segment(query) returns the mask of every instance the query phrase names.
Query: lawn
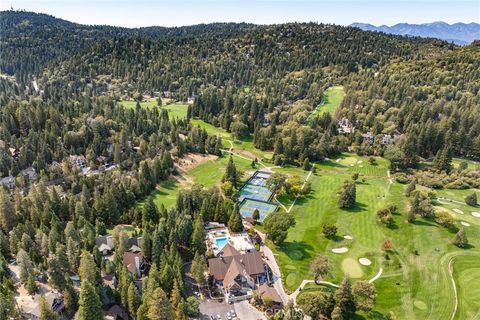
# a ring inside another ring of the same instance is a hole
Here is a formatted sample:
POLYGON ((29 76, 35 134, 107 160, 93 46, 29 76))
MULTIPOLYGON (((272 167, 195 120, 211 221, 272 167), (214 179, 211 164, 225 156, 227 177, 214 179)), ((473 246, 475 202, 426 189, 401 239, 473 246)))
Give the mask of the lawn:
MULTIPOLYGON (((207 188, 220 184, 222 178, 229 159, 229 155, 224 155, 223 157, 213 161, 209 161, 202 164, 193 169, 186 174, 185 179, 187 181, 195 182, 203 184, 207 188)), ((178 192, 180 189, 188 187, 188 185, 183 185, 175 179, 171 179, 158 185, 155 191, 150 195, 159 209, 162 203, 167 209, 171 208, 175 205, 178 192)), ((237 168, 245 172, 251 170, 252 170, 250 161, 235 156, 233 158, 237 168)), ((146 200, 145 199, 137 203, 138 208, 142 208, 146 200)))
MULTIPOLYGON (((134 228, 132 225, 120 225, 122 226, 122 230, 130 237, 132 237, 134 232, 139 230, 134 228)), ((113 232, 113 228, 107 228, 107 234, 112 234, 113 232)))
POLYGON ((309 119, 310 120, 314 119, 315 117, 320 116, 325 113, 330 113, 333 117, 336 111, 342 102, 345 96, 345 92, 343 86, 334 86, 327 89, 324 94, 324 101, 310 114, 309 119))
MULTIPOLYGON (((387 160, 376 158, 376 164, 371 165, 366 158, 344 153, 338 160, 334 159, 317 164, 317 173, 311 177, 312 193, 305 199, 300 198, 292 211, 296 219, 296 226, 291 229, 285 243, 280 248, 269 244, 277 255, 277 260, 280 266, 285 287, 290 291, 295 290, 303 279, 312 279, 309 269, 311 262, 317 254, 326 254, 332 263, 331 271, 325 280, 339 283, 347 271, 353 281, 370 279, 383 267, 383 274, 375 283, 378 294, 377 303, 373 314, 360 314, 364 318, 378 319, 378 313, 385 314, 389 311, 394 311, 398 319, 449 319, 453 308, 453 291, 447 268, 449 259, 458 255, 456 264, 463 260, 463 254, 474 254, 478 262, 480 255, 480 219, 467 214, 461 215, 461 219, 469 222, 471 226, 467 228, 467 235, 473 247, 466 250, 456 248, 451 243, 454 234, 430 221, 419 219, 413 224, 406 223, 404 214, 407 206, 407 200, 404 195, 405 186, 397 183, 390 184, 387 175, 387 160), (361 173, 357 183, 357 206, 349 211, 337 208, 336 195, 344 180, 350 179, 353 172, 361 173), (376 221, 376 211, 388 204, 397 204, 400 214, 394 216, 395 224, 394 228, 386 228, 376 221), (331 240, 326 239, 321 232, 321 228, 324 223, 334 223, 338 228, 337 238, 331 240), (381 244, 387 239, 393 240, 393 250, 386 256, 381 244), (366 257, 373 263, 369 267, 358 264, 359 257, 366 257), (331 249, 345 246, 349 251, 343 254, 334 254, 331 249), (352 236, 353 240, 343 239, 344 234, 352 236)), ((440 190, 455 199, 463 199, 464 194, 472 191, 440 190)), ((479 307, 474 304, 463 303, 461 315, 469 315, 479 307)), ((480 295, 477 290, 472 289, 475 296, 467 301, 480 300, 480 295)), ((468 210, 458 204, 463 210, 468 210)))
MULTIPOLYGON (((185 118, 187 114, 187 107, 189 107, 185 104, 177 103, 173 103, 175 104, 164 105, 159 108, 159 109, 163 109, 167 110, 168 113, 170 118, 185 118)), ((145 102, 141 102, 140 105, 143 108, 154 108, 154 107, 158 108, 157 103, 156 101, 147 101, 145 102)), ((122 101, 120 104, 126 108, 130 108, 134 109, 136 106, 137 101, 122 101)))
POLYGON ((476 320, 480 319, 480 299, 477 298, 480 297, 480 271, 479 256, 464 256, 456 259, 453 266, 454 270, 453 274, 455 279, 458 292, 459 303, 456 319, 469 319, 476 320))

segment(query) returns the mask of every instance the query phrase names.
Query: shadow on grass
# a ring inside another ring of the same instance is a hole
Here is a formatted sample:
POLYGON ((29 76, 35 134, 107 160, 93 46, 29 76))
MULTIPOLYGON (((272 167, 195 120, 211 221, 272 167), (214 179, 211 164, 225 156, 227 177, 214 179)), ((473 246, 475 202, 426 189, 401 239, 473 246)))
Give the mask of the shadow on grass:
POLYGON ((358 202, 356 202, 354 207, 351 208, 341 209, 348 212, 360 212, 365 211, 367 207, 364 203, 358 202))
POLYGON ((305 242, 304 241, 300 242, 295 241, 291 242, 285 242, 280 246, 278 248, 287 255, 290 259, 299 261, 300 260, 311 258, 311 254, 307 251, 312 251, 313 247, 305 242))
POLYGON ((348 167, 344 165, 332 160, 324 162, 320 162, 320 165, 332 168, 346 168, 348 167))
POLYGON ((439 226, 435 224, 435 223, 423 220, 416 220, 411 224, 419 226, 424 226, 437 227, 439 226))

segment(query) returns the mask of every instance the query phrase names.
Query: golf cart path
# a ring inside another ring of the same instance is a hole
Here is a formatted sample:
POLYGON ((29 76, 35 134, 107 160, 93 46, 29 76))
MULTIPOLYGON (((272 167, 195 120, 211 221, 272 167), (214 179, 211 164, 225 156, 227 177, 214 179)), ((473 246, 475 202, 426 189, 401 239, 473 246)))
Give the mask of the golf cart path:
POLYGON ((455 317, 457 311, 458 305, 458 296, 456 284, 453 275, 453 266, 454 258, 451 258, 448 265, 448 270, 449 276, 451 280, 453 288, 454 296, 454 308, 451 315, 450 320, 453 320, 455 317))

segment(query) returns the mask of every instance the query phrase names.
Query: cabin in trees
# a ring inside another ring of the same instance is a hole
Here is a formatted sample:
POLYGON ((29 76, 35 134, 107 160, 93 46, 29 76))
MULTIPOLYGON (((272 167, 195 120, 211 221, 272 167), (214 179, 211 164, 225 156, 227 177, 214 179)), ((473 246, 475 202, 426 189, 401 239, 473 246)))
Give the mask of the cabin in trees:
MULTIPOLYGON (((33 298, 33 299, 24 304, 19 306, 21 319, 30 320, 39 320, 41 316, 40 309, 40 301, 41 295, 37 294, 33 298)), ((60 293, 49 291, 44 296, 47 307, 50 307, 54 312, 59 313, 63 312, 64 306, 64 302, 63 297, 60 293)))
POLYGON ((133 277, 136 273, 140 278, 147 270, 147 264, 143 256, 143 255, 137 253, 129 252, 125 252, 123 256, 123 263, 127 268, 130 273, 131 273, 133 277))
POLYGON ((13 176, 8 176, 6 177, 1 179, 0 181, 0 185, 2 185, 9 189, 13 189, 15 186, 15 180, 13 176))
POLYGON ((222 249, 222 253, 219 257, 208 259, 209 282, 213 288, 218 290, 223 293, 227 302, 233 302, 251 298, 253 295, 253 290, 258 286, 268 281, 268 267, 263 259, 262 254, 256 251, 241 253, 232 246, 228 244, 222 249))
POLYGON ((87 167, 88 166, 86 158, 82 155, 70 155, 68 159, 68 163, 69 162, 71 166, 75 166, 81 169, 83 169, 87 167))

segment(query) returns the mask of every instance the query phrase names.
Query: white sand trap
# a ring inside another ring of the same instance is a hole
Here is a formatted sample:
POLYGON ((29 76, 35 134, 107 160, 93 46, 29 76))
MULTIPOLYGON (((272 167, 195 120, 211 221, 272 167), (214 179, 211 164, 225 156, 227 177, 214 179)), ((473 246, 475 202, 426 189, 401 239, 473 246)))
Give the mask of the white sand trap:
POLYGON ((341 159, 336 159, 336 161, 337 163, 341 161, 341 159))
POLYGON ((480 212, 472 212, 472 216, 479 218, 480 218, 480 212))
POLYGON ((359 167, 363 168, 363 165, 359 165, 359 167))
POLYGON ((344 253, 348 252, 348 248, 344 247, 339 247, 341 248, 336 248, 332 249, 332 252, 335 253, 344 253))
POLYGON ((353 165, 355 164, 350 164, 351 167, 355 166, 353 165))
POLYGON ((364 163, 363 162, 362 160, 358 160, 357 163, 358 164, 364 163))
POLYGON ((467 227, 472 226, 467 222, 461 221, 461 223, 462 225, 467 227))
POLYGON ((453 211, 460 214, 464 214, 464 212, 462 210, 455 208, 451 210, 453 210, 453 211))
POLYGON ((344 238, 345 239, 349 240, 353 240, 353 237, 349 235, 345 235, 344 238))
POLYGON ((359 261, 360 264, 364 266, 368 266, 371 265, 372 262, 367 258, 360 258, 359 261))

